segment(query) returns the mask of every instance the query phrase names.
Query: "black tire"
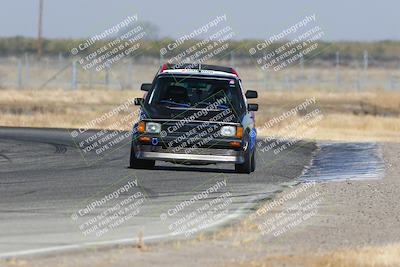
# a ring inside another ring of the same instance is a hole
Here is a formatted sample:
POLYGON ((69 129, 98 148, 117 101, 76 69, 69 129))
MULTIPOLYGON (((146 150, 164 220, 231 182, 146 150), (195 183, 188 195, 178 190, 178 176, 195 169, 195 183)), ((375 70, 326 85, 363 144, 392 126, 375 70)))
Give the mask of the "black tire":
MULTIPOLYGON (((250 148, 250 144, 248 144, 247 149, 245 152, 244 159, 245 159, 244 163, 240 164, 235 164, 235 171, 238 173, 245 173, 249 174, 251 173, 253 168, 252 159, 254 159, 254 148, 252 151, 250 148)), ((255 164, 254 167, 255 169, 255 164)))
POLYGON ((139 159, 135 156, 135 152, 134 151, 133 146, 131 146, 130 161, 130 168, 137 169, 153 169, 155 165, 155 160, 147 160, 139 159))
POLYGON ((255 147, 254 147, 252 152, 251 161, 251 172, 254 172, 256 168, 256 154, 255 147))

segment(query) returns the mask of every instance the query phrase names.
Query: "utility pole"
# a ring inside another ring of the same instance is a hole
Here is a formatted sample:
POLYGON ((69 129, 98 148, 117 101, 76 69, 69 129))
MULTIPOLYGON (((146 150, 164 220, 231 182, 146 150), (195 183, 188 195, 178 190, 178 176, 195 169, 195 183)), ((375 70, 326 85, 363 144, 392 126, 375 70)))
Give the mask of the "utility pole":
POLYGON ((43 6, 43 1, 45 0, 39 0, 39 9, 38 26, 38 33, 37 48, 38 58, 40 59, 42 56, 43 51, 42 48, 42 28, 43 6))

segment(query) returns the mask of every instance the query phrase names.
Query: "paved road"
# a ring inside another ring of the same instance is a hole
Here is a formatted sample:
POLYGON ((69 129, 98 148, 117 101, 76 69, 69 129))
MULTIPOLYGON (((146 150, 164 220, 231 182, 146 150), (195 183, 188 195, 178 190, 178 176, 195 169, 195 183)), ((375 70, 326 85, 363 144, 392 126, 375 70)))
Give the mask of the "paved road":
POLYGON ((93 151, 84 154, 77 146, 67 129, 9 128, 0 128, 0 257, 75 248, 96 244, 110 244, 114 242, 132 242, 142 234, 145 240, 154 240, 189 237, 187 229, 193 229, 193 234, 232 222, 250 210, 258 201, 272 196, 274 192, 282 190, 284 184, 292 181, 301 174, 304 166, 308 164, 315 147, 314 143, 298 142, 276 155, 270 151, 257 153, 257 171, 250 175, 234 173, 233 165, 186 166, 157 162, 155 170, 134 170, 128 168, 129 152, 129 144, 128 140, 119 143, 116 147, 100 157, 93 151), (186 229, 181 235, 176 235, 179 229, 186 229), (206 225, 213 227, 203 229, 206 225), (96 207, 90 205, 97 202, 96 207))

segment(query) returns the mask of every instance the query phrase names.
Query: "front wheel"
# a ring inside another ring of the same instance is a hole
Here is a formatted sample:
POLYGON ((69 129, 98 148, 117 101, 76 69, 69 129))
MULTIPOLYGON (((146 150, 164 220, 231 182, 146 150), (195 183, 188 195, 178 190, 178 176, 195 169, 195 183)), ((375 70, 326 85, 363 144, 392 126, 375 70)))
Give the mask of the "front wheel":
POLYGON ((254 147, 252 154, 251 161, 251 172, 254 172, 256 168, 256 152, 254 147))
POLYGON ((235 164, 235 171, 238 173, 245 173, 249 174, 253 171, 255 170, 255 147, 252 151, 249 146, 248 144, 247 150, 245 151, 244 160, 245 158, 244 163, 240 164, 235 164))
POLYGON ((130 168, 137 169, 153 169, 155 165, 155 160, 148 160, 138 159, 135 154, 134 149, 132 144, 131 148, 130 159, 130 168))

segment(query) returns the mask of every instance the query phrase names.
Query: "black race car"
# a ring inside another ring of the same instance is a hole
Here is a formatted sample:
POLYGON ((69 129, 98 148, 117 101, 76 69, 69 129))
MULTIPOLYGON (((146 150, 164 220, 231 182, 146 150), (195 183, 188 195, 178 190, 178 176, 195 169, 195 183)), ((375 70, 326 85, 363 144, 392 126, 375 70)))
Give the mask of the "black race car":
POLYGON ((160 68, 151 84, 142 84, 141 90, 146 91, 145 98, 135 98, 135 104, 141 106, 139 122, 133 126, 133 130, 130 161, 130 168, 149 169, 154 167, 156 160, 171 162, 181 164, 199 164, 230 163, 235 164, 235 171, 241 173, 249 173, 255 171, 255 150, 256 134, 254 112, 258 110, 258 104, 248 104, 246 99, 257 98, 257 92, 249 90, 244 93, 241 80, 234 68, 209 65, 195 64, 183 64, 179 65, 163 64, 160 68))

